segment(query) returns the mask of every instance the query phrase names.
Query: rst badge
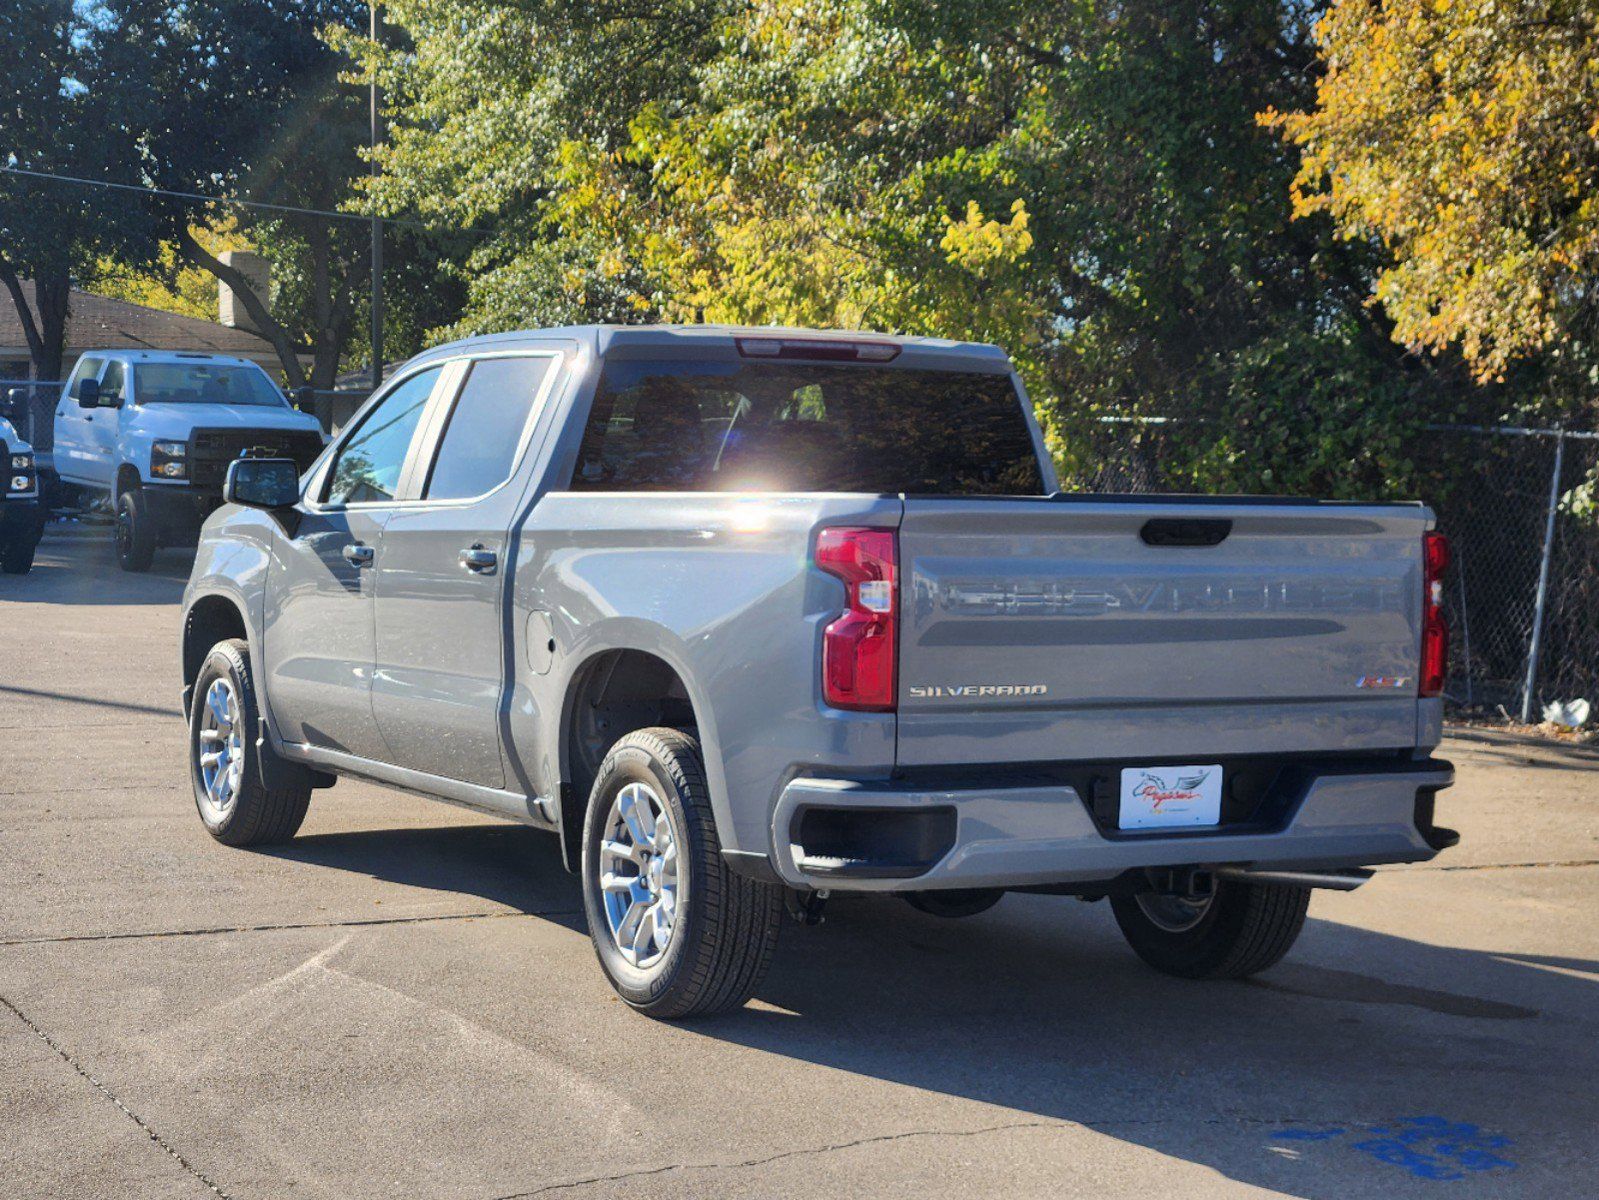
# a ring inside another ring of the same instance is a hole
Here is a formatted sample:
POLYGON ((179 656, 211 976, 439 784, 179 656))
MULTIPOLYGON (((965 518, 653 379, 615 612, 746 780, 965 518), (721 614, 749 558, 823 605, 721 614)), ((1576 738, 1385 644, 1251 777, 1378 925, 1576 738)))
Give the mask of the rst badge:
POLYGON ((1401 689, 1410 682, 1411 677, 1369 675, 1360 677, 1356 683, 1356 687, 1362 689, 1396 690, 1401 689))

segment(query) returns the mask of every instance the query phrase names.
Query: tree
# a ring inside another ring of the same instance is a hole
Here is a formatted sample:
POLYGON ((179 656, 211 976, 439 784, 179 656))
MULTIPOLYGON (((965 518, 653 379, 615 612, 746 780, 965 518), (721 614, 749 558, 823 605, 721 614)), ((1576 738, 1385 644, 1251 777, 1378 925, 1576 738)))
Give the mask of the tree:
POLYGON ((1388 320, 1365 304, 1375 262, 1371 246, 1341 239, 1326 217, 1293 221, 1289 193, 1299 154, 1254 121, 1259 111, 1311 102, 1316 59, 1307 10, 1264 0, 1131 0, 1063 6, 1043 0, 845 0, 829 5, 683 2, 652 7, 653 21, 624 22, 621 5, 578 6, 528 0, 510 9, 481 0, 398 0, 391 12, 415 48, 382 64, 401 118, 385 163, 384 199, 496 228, 478 250, 466 327, 590 316, 838 325, 1001 341, 1019 361, 1069 479, 1085 479, 1102 442, 1100 416, 1152 413, 1183 419, 1188 442, 1166 465, 1199 485, 1339 490, 1404 487, 1386 438, 1342 436, 1350 428, 1402 431, 1444 410, 1443 364, 1418 363, 1391 342, 1388 320), (1309 362, 1332 374, 1307 392, 1303 374, 1270 367, 1309 362), (1345 417, 1362 405, 1370 420, 1328 419, 1331 397, 1345 417))
MULTIPOLYGON (((218 312, 217 279, 212 273, 180 256, 177 246, 164 241, 153 263, 131 266, 108 257, 96 264, 94 289, 97 294, 202 320, 215 320, 218 312)), ((213 255, 232 250, 249 250, 251 245, 238 231, 236 221, 227 217, 213 226, 193 225, 188 232, 213 255)))
POLYGON ((1387 257, 1373 289, 1403 343, 1435 353, 1458 345, 1478 379, 1503 379, 1520 362, 1541 363, 1591 395, 1599 347, 1599 6, 1591 0, 1381 0, 1338 0, 1317 28, 1326 68, 1311 106, 1263 117, 1305 152, 1295 183, 1295 211, 1309 218, 1331 213, 1345 237, 1377 243, 1387 257))
MULTIPOLYGON (((10 166, 25 170, 93 177, 118 177, 118 168, 132 158, 137 144, 136 132, 151 111, 151 97, 142 89, 129 90, 117 82, 128 66, 119 37, 124 21, 136 17, 137 4, 113 12, 76 5, 69 0, 16 0, 0 8, 0 54, 7 64, 0 76, 0 149, 10 166)), ((17 310, 37 379, 60 379, 71 287, 94 279, 98 264, 108 260, 137 265, 150 264, 158 253, 161 219, 124 195, 0 173, 0 278, 17 310), (31 296, 23 287, 24 279, 32 282, 31 296)))
MULTIPOLYGON (((330 28, 365 28, 367 0, 126 0, 116 5, 80 4, 67 0, 23 0, 0 11, 0 43, 8 63, 0 88, 7 151, 19 168, 171 191, 238 196, 291 207, 336 210, 353 200, 352 180, 367 173, 365 95, 338 79, 346 61, 322 36, 330 28)), ((198 266, 230 285, 276 352, 291 385, 331 386, 353 335, 362 327, 369 268, 369 226, 358 220, 222 206, 199 210, 189 201, 10 176, 0 176, 0 277, 20 310, 38 375, 59 376, 68 299, 73 284, 128 293, 156 280, 156 294, 178 286, 185 266, 198 266), (256 298, 238 272, 219 261, 219 247, 194 230, 229 224, 273 263, 277 297, 256 298), (308 348, 314 363, 307 377, 299 359, 308 348), (33 298, 22 287, 24 277, 34 282, 33 298)), ((430 286, 425 273, 454 243, 407 232, 390 236, 395 274, 412 285, 397 297, 394 346, 402 353, 414 348, 421 323, 447 321, 458 309, 459 288, 430 286)))
MULTIPOLYGON (((366 93, 341 78, 348 50, 367 27, 367 0, 258 0, 244 7, 226 0, 195 1, 181 6, 198 59, 226 58, 206 103, 198 104, 164 140, 175 149, 169 158, 156 151, 154 161, 172 163, 168 186, 211 192, 219 185, 257 202, 330 213, 349 209, 369 168, 364 155, 369 133, 366 93), (202 155, 192 152, 196 139, 206 148, 202 155)), ((226 265, 185 226, 175 240, 181 254, 232 287, 259 329, 275 347, 289 385, 330 389, 364 323, 371 273, 370 226, 354 214, 330 216, 223 207, 242 234, 273 266, 274 296, 256 298, 240 273, 226 265), (307 376, 298 356, 308 349, 313 361, 307 376)), ((386 356, 404 357, 418 348, 425 329, 453 319, 461 307, 461 286, 439 278, 438 263, 459 256, 461 237, 389 225, 385 230, 386 356)))
MULTIPOLYGON (((357 149, 367 139, 363 99, 337 79, 344 60, 321 37, 326 27, 352 28, 365 24, 365 0, 259 0, 246 6, 223 0, 194 0, 168 8, 169 28, 151 34, 181 41, 186 48, 159 87, 187 89, 191 102, 175 119, 144 138, 146 172, 158 186, 202 193, 231 192, 254 201, 297 208, 335 210, 350 198, 350 180, 365 169, 357 149)), ((368 278, 366 226, 341 218, 223 207, 214 217, 233 217, 241 234, 272 261, 278 298, 255 296, 242 273, 222 262, 183 222, 172 239, 180 255, 230 286, 264 337, 273 345, 290 386, 331 387, 356 322, 356 305, 368 278), (307 377, 298 357, 308 347, 314 362, 307 377)))

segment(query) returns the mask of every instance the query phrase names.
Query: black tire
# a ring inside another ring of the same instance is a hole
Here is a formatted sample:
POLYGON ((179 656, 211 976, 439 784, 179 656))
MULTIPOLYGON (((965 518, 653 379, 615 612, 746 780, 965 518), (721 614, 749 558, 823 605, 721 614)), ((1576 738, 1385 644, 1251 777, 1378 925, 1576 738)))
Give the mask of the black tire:
POLYGON ((654 1018, 671 1019, 714 1013, 741 1006, 757 987, 773 956, 783 913, 781 889, 731 872, 722 857, 697 740, 690 734, 670 728, 652 728, 629 733, 613 746, 600 767, 589 801, 583 833, 582 888, 588 925, 600 964, 616 992, 633 1008, 654 1018), (614 801, 630 783, 643 783, 663 805, 678 834, 678 903, 670 937, 655 963, 640 968, 624 957, 607 920, 600 883, 600 848, 614 801))
POLYGON ((189 758, 196 805, 205 828, 217 840, 229 846, 240 847, 271 844, 292 839, 306 815, 312 790, 309 783, 269 789, 262 784, 256 742, 260 726, 248 646, 242 639, 228 639, 213 646, 197 675, 189 722, 189 758), (220 815, 209 799, 202 769, 202 733, 209 692, 216 681, 225 679, 237 700, 242 720, 242 766, 231 804, 220 815))
POLYGON ((1146 911, 1138 896, 1112 896, 1111 903, 1115 918, 1131 947, 1148 965, 1168 974, 1191 979, 1241 979, 1270 968, 1285 956, 1301 932, 1306 918, 1310 889, 1289 886, 1218 879, 1213 899, 1190 928, 1177 929, 1157 921, 1146 911))
MULTIPOLYGON (((33 565, 37 540, 32 529, 15 531, 8 540, 0 540, 0 570, 6 574, 19 575, 28 573, 33 565)), ((4 539, 4 535, 0 533, 0 539, 4 539)))
POLYGON ((118 561, 122 569, 129 572, 144 572, 150 568, 156 548, 156 528, 147 502, 140 489, 136 488, 121 492, 117 501, 115 532, 118 561))
POLYGON ((912 907, 928 915, 950 919, 974 916, 993 908, 1005 896, 1003 889, 947 889, 902 893, 903 899, 912 907))

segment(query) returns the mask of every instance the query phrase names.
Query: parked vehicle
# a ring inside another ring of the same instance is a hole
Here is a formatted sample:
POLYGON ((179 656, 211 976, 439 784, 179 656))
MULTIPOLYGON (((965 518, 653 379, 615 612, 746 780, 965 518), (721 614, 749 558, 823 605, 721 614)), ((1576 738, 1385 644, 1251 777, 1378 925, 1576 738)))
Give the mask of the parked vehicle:
POLYGON ((193 544, 202 520, 222 502, 221 486, 228 463, 250 446, 272 449, 308 468, 326 443, 316 418, 293 409, 263 369, 248 360, 198 353, 143 351, 88 351, 80 357, 62 391, 54 419, 54 467, 61 480, 105 497, 115 509, 118 560, 125 571, 146 571, 160 546, 193 544))
POLYGON ((578 327, 467 340, 420 355, 373 397, 309 473, 284 460, 246 459, 231 468, 226 507, 206 522, 183 610, 182 663, 194 793, 205 827, 230 846, 292 837, 316 787, 360 776, 559 832, 604 973, 629 1005, 664 1018, 722 1009, 748 998, 769 962, 785 907, 806 915, 834 891, 897 892, 939 916, 978 913, 1010 889, 1107 899, 1132 948, 1160 970, 1195 978, 1239 978, 1276 963, 1300 933, 1311 887, 1353 888, 1374 864, 1428 860, 1456 837, 1433 823, 1434 798, 1453 770, 1436 758, 1447 635, 1439 605, 1446 549, 1425 506, 1231 498, 1062 495, 1018 378, 1000 349, 948 341, 784 330, 578 327))
POLYGON ((43 531, 45 513, 40 501, 39 475, 33 447, 23 439, 10 421, 0 415, 0 571, 9 574, 25 574, 32 568, 36 548, 43 531))

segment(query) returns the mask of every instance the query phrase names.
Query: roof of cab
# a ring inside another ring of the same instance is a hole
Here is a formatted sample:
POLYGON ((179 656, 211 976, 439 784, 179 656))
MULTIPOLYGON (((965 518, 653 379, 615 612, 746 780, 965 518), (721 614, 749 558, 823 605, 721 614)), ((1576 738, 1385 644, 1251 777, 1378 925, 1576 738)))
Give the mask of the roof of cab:
POLYGON ((160 350, 137 350, 121 348, 105 349, 90 348, 80 352, 79 357, 114 358, 132 362, 165 363, 200 362, 236 366, 257 366, 251 360, 233 356, 203 352, 160 350))
POLYGON ((941 360, 981 363, 991 370, 1001 365, 1008 369, 1010 360, 1005 351, 994 345, 945 339, 854 330, 827 330, 777 326, 695 325, 617 325, 593 324, 513 331, 472 337, 429 349, 417 359, 453 356, 476 350, 506 350, 553 340, 586 342, 600 355, 617 350, 678 351, 710 348, 731 349, 736 338, 778 338, 787 340, 850 341, 894 344, 918 363, 941 360))

